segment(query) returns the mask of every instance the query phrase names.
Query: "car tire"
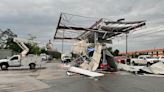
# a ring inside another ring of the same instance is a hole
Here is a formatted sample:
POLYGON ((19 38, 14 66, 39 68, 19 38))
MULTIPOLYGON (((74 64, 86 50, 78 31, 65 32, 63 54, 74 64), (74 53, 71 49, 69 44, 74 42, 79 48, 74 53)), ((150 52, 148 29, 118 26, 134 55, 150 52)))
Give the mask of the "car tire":
POLYGON ((29 65, 31 70, 36 68, 36 65, 33 63, 32 63, 29 65))
POLYGON ((127 65, 130 65, 131 64, 129 60, 127 63, 127 65))
POLYGON ((1 64, 1 69, 3 70, 7 70, 8 69, 8 65, 6 64, 1 64))
POLYGON ((147 62, 147 67, 151 66, 151 63, 149 62, 147 62))
POLYGON ((137 64, 133 61, 132 64, 134 66, 137 64))
POLYGON ((69 63, 72 61, 69 59, 67 59, 66 62, 69 63))

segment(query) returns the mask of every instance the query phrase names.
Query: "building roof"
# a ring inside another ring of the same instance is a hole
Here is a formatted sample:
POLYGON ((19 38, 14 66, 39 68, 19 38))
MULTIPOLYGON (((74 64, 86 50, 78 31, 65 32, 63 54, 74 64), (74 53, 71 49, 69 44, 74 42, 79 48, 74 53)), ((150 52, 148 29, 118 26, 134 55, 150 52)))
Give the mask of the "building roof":
MULTIPOLYGON (((127 54, 129 54, 142 53, 153 52, 157 52, 162 51, 163 53, 164 49, 164 48, 158 48, 156 49, 143 50, 140 50, 127 52, 127 54)), ((126 54, 126 52, 122 52, 119 54, 126 54)))

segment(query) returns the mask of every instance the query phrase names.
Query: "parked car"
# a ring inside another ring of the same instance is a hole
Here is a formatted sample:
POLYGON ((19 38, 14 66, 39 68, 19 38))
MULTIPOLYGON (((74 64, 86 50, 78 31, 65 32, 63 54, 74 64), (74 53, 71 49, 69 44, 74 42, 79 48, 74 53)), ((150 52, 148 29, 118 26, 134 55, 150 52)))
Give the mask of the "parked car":
POLYGON ((155 58, 151 57, 153 56, 147 55, 141 55, 137 58, 132 58, 130 62, 132 65, 145 65, 150 66, 151 64, 159 62, 159 59, 155 58))
POLYGON ((70 54, 63 54, 62 53, 61 58, 62 63, 67 63, 71 62, 72 55, 70 54))
POLYGON ((164 62, 164 56, 159 56, 158 60, 159 58, 159 61, 164 62))
POLYGON ((114 61, 118 63, 122 63, 125 64, 126 60, 126 56, 115 56, 114 59, 114 61))
POLYGON ((48 58, 48 56, 44 53, 42 53, 40 54, 42 61, 46 61, 48 58))

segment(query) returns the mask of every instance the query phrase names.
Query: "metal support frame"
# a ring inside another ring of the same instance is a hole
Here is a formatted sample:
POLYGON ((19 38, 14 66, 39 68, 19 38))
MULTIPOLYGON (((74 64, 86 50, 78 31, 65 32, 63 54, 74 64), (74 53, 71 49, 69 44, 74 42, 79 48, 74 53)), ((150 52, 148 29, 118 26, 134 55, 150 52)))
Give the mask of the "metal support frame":
POLYGON ((98 40, 98 36, 97 32, 94 32, 94 44, 96 44, 98 40))

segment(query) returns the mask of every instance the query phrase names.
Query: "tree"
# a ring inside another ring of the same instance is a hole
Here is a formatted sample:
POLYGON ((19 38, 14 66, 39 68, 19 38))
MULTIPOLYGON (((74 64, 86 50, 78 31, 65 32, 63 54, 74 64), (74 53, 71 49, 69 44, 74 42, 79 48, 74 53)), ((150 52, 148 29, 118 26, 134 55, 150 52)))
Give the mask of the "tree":
MULTIPOLYGON (((13 33, 10 29, 6 29, 8 30, 2 31, 0 29, 0 48, 5 49, 10 49, 16 52, 21 53, 22 51, 22 50, 13 40, 13 38, 17 37, 17 35, 13 33)), ((29 43, 24 44, 29 48, 29 53, 27 54, 40 54, 41 52, 40 48, 37 43, 34 42, 34 41, 36 38, 36 36, 34 36, 31 34, 29 34, 29 40, 28 38, 29 42, 29 43)))
POLYGON ((32 43, 34 44, 29 43, 25 45, 29 48, 29 53, 27 54, 40 54, 41 52, 41 50, 39 46, 35 43, 36 44, 32 43))
POLYGON ((61 53, 57 51, 47 51, 47 54, 53 57, 54 58, 60 59, 61 57, 61 53))
POLYGON ((112 48, 113 47, 108 47, 107 49, 111 54, 115 56, 119 56, 119 50, 117 49, 113 51, 112 48))
POLYGON ((47 55, 47 50, 45 48, 41 48, 41 53, 46 53, 47 55))
POLYGON ((5 29, 7 30, 3 31, 0 29, 0 48, 2 49, 7 48, 8 45, 6 45, 10 42, 12 42, 12 39, 15 37, 17 37, 17 35, 13 33, 10 29, 5 29))
MULTIPOLYGON (((28 54, 40 54, 41 52, 40 47, 36 44, 32 43, 34 44, 28 43, 24 44, 29 48, 29 50, 28 54)), ((7 45, 8 46, 4 49, 10 49, 16 52, 21 53, 22 51, 22 49, 17 45, 19 44, 14 43, 16 42, 10 41, 6 43, 7 45)))
POLYGON ((113 52, 114 56, 119 56, 119 50, 117 49, 113 52))
POLYGON ((41 52, 41 50, 37 43, 34 42, 34 41, 37 37, 31 34, 27 34, 29 35, 28 41, 29 39, 29 43, 26 44, 26 45, 29 49, 29 54, 40 54, 41 52))
POLYGON ((16 52, 20 53, 22 50, 15 42, 11 41, 7 41, 5 49, 10 49, 14 51, 15 52, 16 52))

